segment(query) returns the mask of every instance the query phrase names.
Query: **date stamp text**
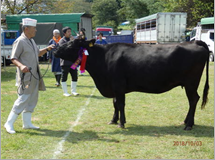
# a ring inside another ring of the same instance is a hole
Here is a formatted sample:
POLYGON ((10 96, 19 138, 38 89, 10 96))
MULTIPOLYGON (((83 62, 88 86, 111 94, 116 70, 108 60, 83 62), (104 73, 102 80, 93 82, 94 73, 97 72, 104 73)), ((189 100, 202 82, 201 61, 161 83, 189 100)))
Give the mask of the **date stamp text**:
POLYGON ((173 141, 173 146, 202 146, 202 141, 173 141))

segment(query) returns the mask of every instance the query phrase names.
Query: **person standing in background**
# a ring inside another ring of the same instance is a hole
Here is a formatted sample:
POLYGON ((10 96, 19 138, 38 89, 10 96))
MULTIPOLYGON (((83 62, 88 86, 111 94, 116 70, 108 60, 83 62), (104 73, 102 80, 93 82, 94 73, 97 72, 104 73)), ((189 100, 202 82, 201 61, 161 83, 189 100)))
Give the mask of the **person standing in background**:
POLYGON ((80 39, 88 40, 87 39, 85 32, 86 31, 85 28, 81 28, 81 30, 80 30, 78 35, 77 33, 77 38, 80 39))
POLYGON ((108 43, 103 39, 102 40, 103 34, 104 33, 98 33, 98 35, 99 39, 95 41, 97 42, 94 43, 98 44, 102 44, 103 45, 108 43))
MULTIPOLYGON (((56 80, 56 84, 55 84, 58 88, 60 85, 61 76, 62 74, 60 64, 60 58, 56 58, 52 53, 52 51, 49 51, 48 53, 50 61, 51 61, 52 65, 52 72, 54 73, 56 80)), ((49 45, 54 44, 52 45, 57 46, 61 38, 60 33, 61 32, 57 29, 53 30, 53 38, 49 41, 49 45)))
MULTIPOLYGON (((72 79, 71 84, 71 93, 76 96, 77 95, 79 95, 76 91, 78 77, 77 73, 77 69, 74 69, 70 68, 74 62, 69 61, 61 59, 60 60, 60 64, 62 72, 62 78, 61 83, 63 91, 64 94, 62 95, 66 96, 70 96, 70 95, 67 91, 67 84, 66 82, 68 77, 68 73, 70 73, 72 79)), ((67 27, 64 27, 62 30, 64 35, 59 42, 59 46, 61 46, 66 43, 70 41, 71 39, 71 28, 67 27)))
MULTIPOLYGON (((78 35, 77 33, 77 38, 80 39, 88 40, 87 39, 85 32, 86 31, 85 28, 81 28, 81 30, 80 30, 78 35)), ((80 70, 80 64, 78 68, 78 69, 80 73, 79 74, 80 76, 84 76, 83 72, 82 74, 80 70)))

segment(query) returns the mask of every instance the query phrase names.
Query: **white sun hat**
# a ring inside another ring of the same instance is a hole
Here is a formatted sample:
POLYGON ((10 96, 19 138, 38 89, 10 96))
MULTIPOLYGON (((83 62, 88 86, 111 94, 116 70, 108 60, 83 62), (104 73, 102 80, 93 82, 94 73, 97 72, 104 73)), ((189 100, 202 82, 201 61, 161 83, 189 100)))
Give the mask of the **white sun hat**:
POLYGON ((54 31, 53 29, 53 34, 55 33, 59 33, 61 32, 57 29, 55 29, 54 31))
POLYGON ((22 25, 25 26, 36 26, 37 22, 37 20, 29 18, 23 18, 22 21, 22 25))

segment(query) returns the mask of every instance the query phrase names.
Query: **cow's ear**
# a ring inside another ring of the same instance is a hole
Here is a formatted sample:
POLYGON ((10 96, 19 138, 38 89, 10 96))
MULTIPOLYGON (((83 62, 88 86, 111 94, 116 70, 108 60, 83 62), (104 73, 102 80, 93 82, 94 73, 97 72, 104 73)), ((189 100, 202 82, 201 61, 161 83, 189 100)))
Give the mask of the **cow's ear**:
POLYGON ((89 42, 89 47, 93 47, 96 40, 95 39, 91 39, 89 42))

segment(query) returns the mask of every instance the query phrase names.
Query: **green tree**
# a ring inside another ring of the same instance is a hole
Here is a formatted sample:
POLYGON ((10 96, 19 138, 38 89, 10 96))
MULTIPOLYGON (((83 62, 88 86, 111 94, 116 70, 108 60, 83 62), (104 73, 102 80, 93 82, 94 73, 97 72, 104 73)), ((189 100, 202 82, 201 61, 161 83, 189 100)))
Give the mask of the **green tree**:
POLYGON ((28 0, 30 1, 27 0, 22 2, 18 0, 14 0, 12 1, 8 0, 4 0, 1 5, 1 13, 6 14, 20 14, 24 12, 29 13, 31 8, 34 8, 32 7, 40 1, 41 0, 30 0, 32 1, 28 0))
POLYGON ((118 12, 120 16, 125 18, 125 20, 131 20, 145 16, 147 16, 149 14, 149 10, 147 9, 147 5, 145 1, 141 0, 135 0, 129 1, 125 0, 121 0, 121 4, 122 8, 118 10, 118 12))
POLYGON ((147 4, 147 8, 149 11, 149 15, 154 14, 160 12, 162 12, 164 9, 164 5, 162 4, 164 4, 162 0, 142 0, 147 4))
POLYGON ((78 13, 91 13, 91 7, 93 3, 93 0, 69 0, 74 4, 71 9, 73 11, 71 12, 78 13))
POLYGON ((95 27, 97 25, 108 25, 113 26, 116 31, 116 29, 119 23, 117 12, 118 8, 118 5, 116 1, 114 0, 94 0, 92 6, 92 14, 95 15, 93 19, 93 26, 95 27))
POLYGON ((164 0, 163 6, 164 4, 165 9, 162 11, 167 12, 186 12, 187 14, 187 25, 188 27, 192 27, 196 26, 197 22, 199 22, 201 18, 208 17, 213 17, 214 15, 214 1, 212 0, 164 0))
POLYGON ((29 14, 42 13, 71 13, 72 11, 71 7, 75 4, 70 1, 66 0, 58 0, 54 1, 48 0, 22 0, 24 1, 16 0, 4 0, 2 3, 1 9, 1 13, 4 14, 21 14, 25 13, 29 14))
POLYGON ((194 7, 192 7, 192 12, 193 20, 198 21, 200 21, 201 18, 208 17, 214 17, 214 0, 194 0, 194 7))
POLYGON ((188 17, 187 18, 187 26, 192 27, 196 26, 197 22, 199 22, 201 18, 206 17, 214 17, 214 0, 52 0, 3 0, 1 7, 1 14, 21 14, 25 13, 29 14, 36 13, 79 13, 81 12, 86 13, 90 13, 94 15, 93 22, 93 26, 100 25, 108 25, 112 26, 116 29, 118 25, 124 21, 129 20, 131 23, 131 29, 135 23, 135 19, 150 15, 159 12, 186 12, 188 17))
POLYGON ((135 0, 129 1, 125 0, 121 0, 120 3, 121 8, 117 11, 119 18, 118 18, 120 22, 126 21, 126 20, 130 21, 130 25, 126 27, 129 29, 133 29, 133 28, 135 25, 135 19, 143 17, 149 15, 149 10, 147 9, 147 5, 145 1, 143 0, 135 0))

